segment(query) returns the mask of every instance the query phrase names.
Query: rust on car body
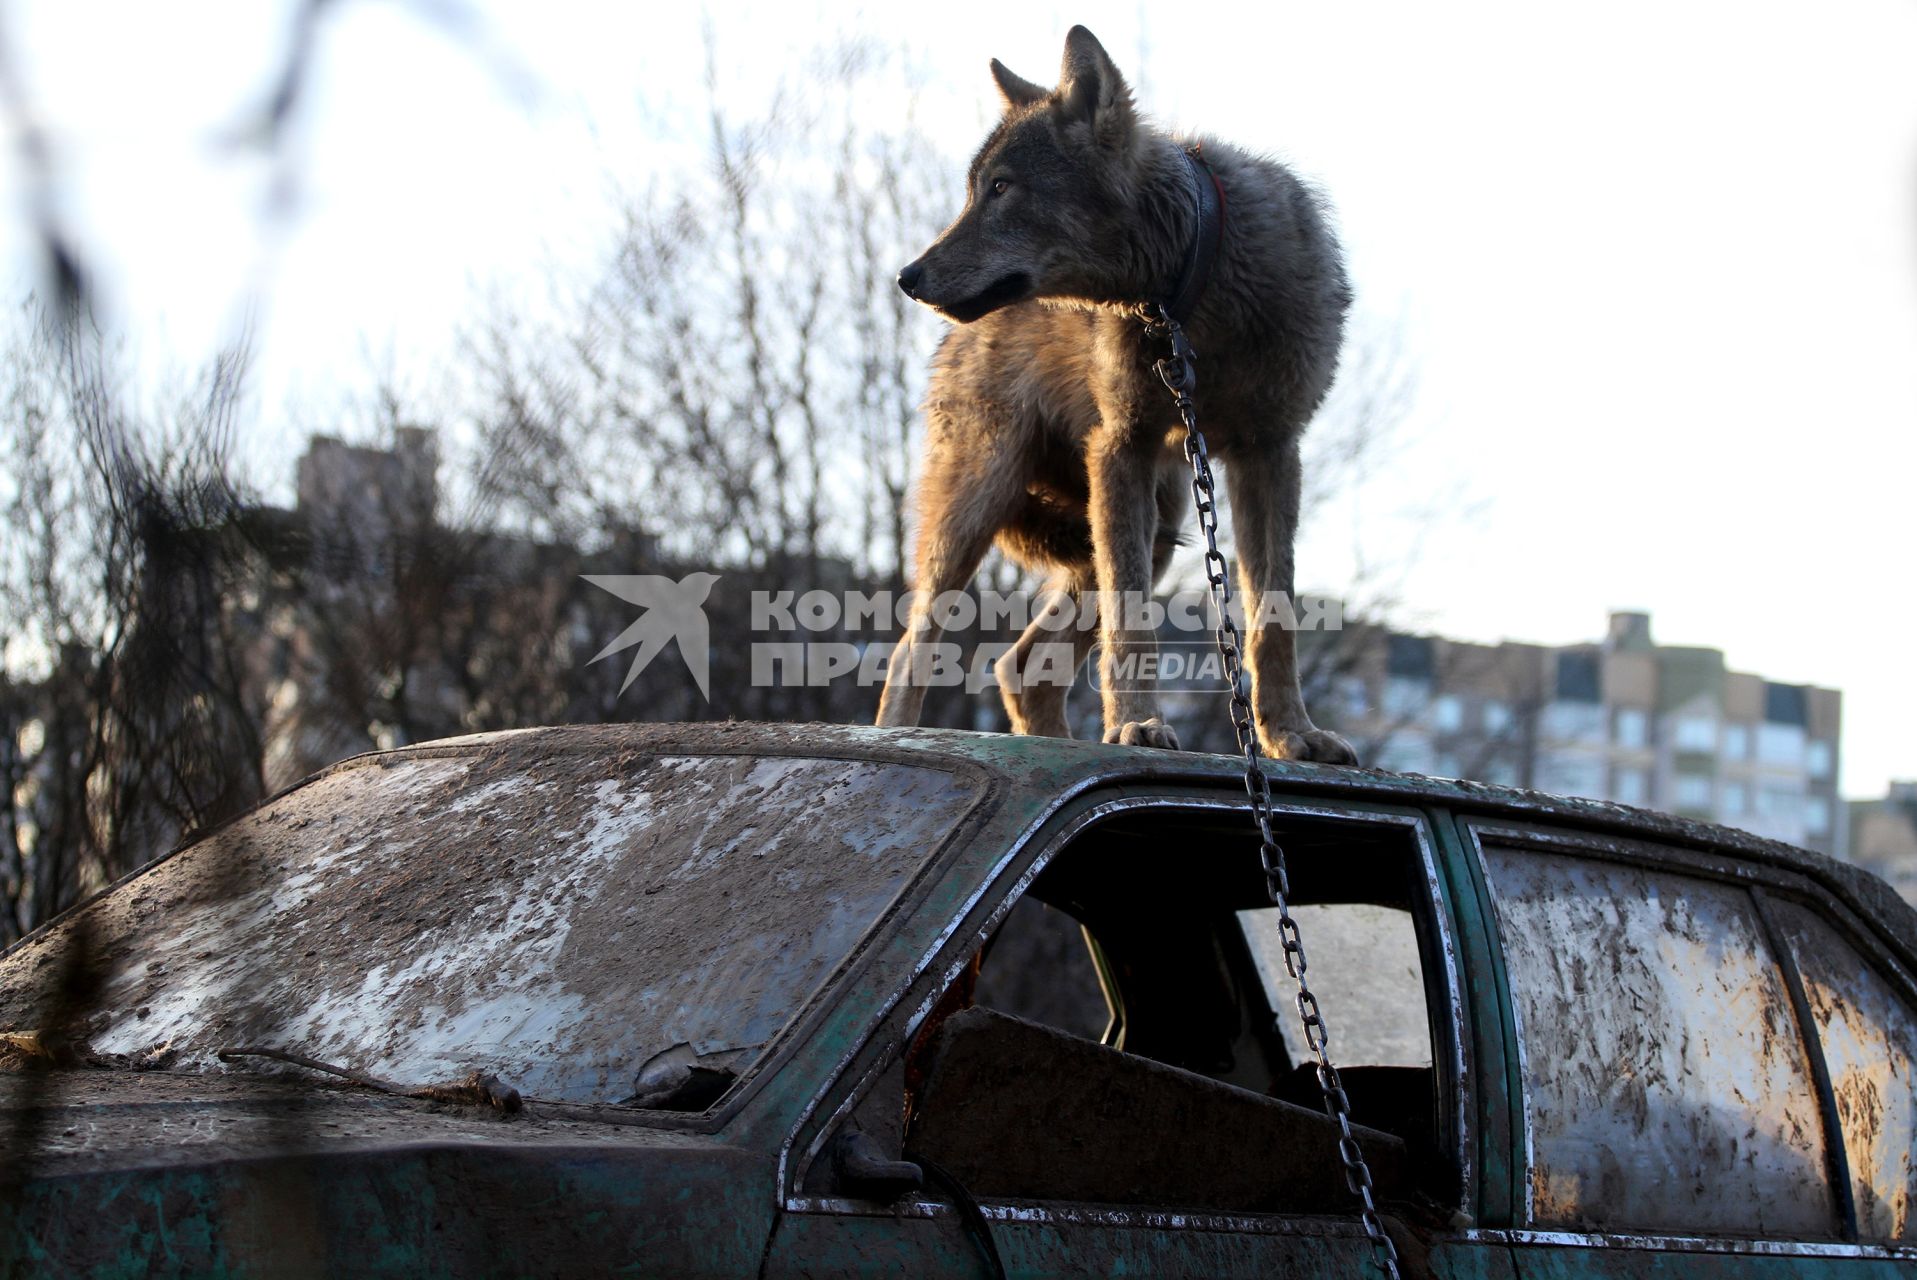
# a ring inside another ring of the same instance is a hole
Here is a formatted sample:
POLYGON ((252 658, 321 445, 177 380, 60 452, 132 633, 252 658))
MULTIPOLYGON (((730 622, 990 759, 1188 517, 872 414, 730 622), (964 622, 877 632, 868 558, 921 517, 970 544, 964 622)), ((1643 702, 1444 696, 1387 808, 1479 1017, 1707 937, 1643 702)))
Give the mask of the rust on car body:
MULTIPOLYGON (((454 751, 389 756, 331 771, 155 867, 125 893, 104 898, 22 944, 10 967, 41 972, 87 928, 98 992, 80 1025, 57 1029, 99 1054, 137 1060, 163 1053, 177 1069, 207 1069, 224 1049, 258 1046, 334 1062, 417 1086, 487 1072, 526 1094, 561 1102, 622 1102, 640 1092, 647 1063, 679 1047, 688 1061, 741 1073, 866 932, 975 799, 976 786, 946 769, 787 757, 517 751, 511 738, 454 751)), ((46 991, 18 982, 0 994, 0 1021, 45 1029, 46 991)))
MULTIPOLYGON (((540 1275, 623 1269, 708 1275, 883 1274, 887 1258, 933 1273, 976 1274, 980 1253, 955 1225, 926 1256, 887 1233, 951 1206, 802 1195, 797 1181, 825 1123, 840 1122, 875 1028, 930 1006, 1041 848, 1102 803, 1229 808, 1242 796, 1234 758, 947 731, 727 724, 550 729, 477 736, 345 761, 108 890, 12 948, 0 964, 0 1029, 21 1061, 0 1079, 0 1124, 32 1138, 7 1189, 9 1263, 40 1270, 269 1274, 291 1259, 393 1276, 509 1269, 540 1275), (487 1072, 525 1096, 519 1113, 299 1079, 272 1064, 220 1064, 217 1051, 252 1044, 333 1062, 413 1090, 487 1072), (90 977, 83 1007, 56 1019, 62 969, 82 943, 90 977), (696 1070, 726 1077, 697 1110, 634 1104, 673 1098, 696 1070)), ((1762 1258, 1910 1260, 1895 1244, 1840 1241, 1829 1200, 1783 1204, 1770 1180, 1830 1157, 1829 1142, 1778 1082, 1704 1071, 1714 1043, 1758 1043, 1782 1071, 1801 1059, 1787 996, 1759 970, 1642 954, 1642 981, 1584 967, 1565 934, 1675 932, 1712 958, 1725 942, 1758 949, 1722 904, 1620 884, 1505 931, 1466 822, 1531 832, 1506 887, 1551 857, 1558 834, 1627 866, 1688 859, 1727 885, 1790 883, 1856 926, 1875 965, 1917 970, 1917 916, 1876 879, 1820 856, 1724 829, 1610 805, 1378 771, 1267 763, 1275 793, 1295 807, 1412 824, 1429 860, 1428 893, 1453 913, 1439 963, 1458 966, 1452 999, 1433 1006, 1476 1038, 1451 1058, 1461 1122, 1536 1193, 1527 1203, 1419 1227, 1431 1275, 1504 1277, 1525 1249, 1572 1248, 1605 1255, 1601 1266, 1536 1274, 1668 1274, 1681 1254, 1734 1254, 1727 1275, 1762 1258), (1626 1154, 1680 1153, 1698 1176, 1746 1178, 1757 1210, 1725 1198, 1724 1230, 1765 1229, 1794 1238, 1676 1240, 1654 1221, 1583 1232, 1568 1224, 1635 1203, 1627 1190, 1538 1174, 1541 1139, 1591 1136, 1626 1154), (1658 1128, 1649 1075, 1698 1072, 1698 1082, 1776 1097, 1779 1126, 1762 1139, 1658 1128), (1510 963, 1535 947, 1552 989, 1605 999, 1605 1026, 1576 1025, 1548 1001, 1501 1029, 1510 963), (1504 1055, 1529 1055, 1517 1074, 1563 1068, 1574 1111, 1546 1116, 1515 1086, 1507 1096, 1534 1113, 1495 1151, 1504 1055), (1680 1022, 1710 1006, 1736 1014, 1687 1043, 1680 1022), (1658 995, 1669 1024, 1653 1029, 1633 1000, 1658 995)), ((984 1204, 1013 1272, 1235 1270, 1277 1258, 1299 1276, 1345 1275, 1364 1249, 1353 1220, 1007 1201, 984 1204)), ((1832 976, 1805 984, 1823 1026, 1853 1029, 1829 1057, 1861 1231, 1876 1241, 1902 1239, 1911 1220, 1909 1030, 1852 1025, 1874 995, 1832 976)), ((1801 941, 1801 969, 1813 980, 1818 941, 1801 941)), ((1466 1208, 1498 1201, 1468 1181, 1466 1208)))
POLYGON ((1677 1224, 1706 1231, 1740 1227, 1793 1236, 1836 1238, 1837 1219, 1827 1184, 1825 1139, 1784 976, 1768 959, 1757 915, 1741 890, 1701 882, 1682 884, 1646 870, 1490 846, 1486 853, 1525 1051, 1527 1137, 1531 1145, 1531 1222, 1545 1227, 1659 1231, 1677 1224))

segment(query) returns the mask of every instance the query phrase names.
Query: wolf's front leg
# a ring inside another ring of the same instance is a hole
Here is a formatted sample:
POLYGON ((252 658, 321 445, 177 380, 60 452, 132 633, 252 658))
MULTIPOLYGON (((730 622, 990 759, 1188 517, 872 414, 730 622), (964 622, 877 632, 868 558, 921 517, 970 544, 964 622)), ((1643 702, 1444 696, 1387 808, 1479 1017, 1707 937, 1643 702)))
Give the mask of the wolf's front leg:
MULTIPOLYGON (((927 688, 937 681, 937 649, 943 633, 935 606, 943 594, 965 588, 989 544, 989 537, 978 543, 940 544, 930 556, 920 555, 921 569, 909 619, 888 663, 875 724, 884 727, 910 727, 918 725, 927 688)), ((937 530, 921 533, 921 539, 937 537, 937 530)))
POLYGON ((936 648, 943 632, 936 607, 941 596, 966 588, 1015 501, 1024 491, 1026 469, 1021 460, 1005 456, 1012 433, 981 428, 954 417, 975 407, 960 403, 948 406, 928 424, 928 450, 916 489, 918 525, 912 612, 889 662, 876 720, 878 726, 905 727, 918 725, 926 690, 936 678, 936 648))
POLYGON ((1155 493, 1155 451, 1103 428, 1090 439, 1087 456, 1090 497, 1089 511, 1097 581, 1101 595, 1099 616, 1101 689, 1105 742, 1178 749, 1177 735, 1161 716, 1151 682, 1157 654, 1156 634, 1148 628, 1127 626, 1141 617, 1152 588, 1153 546, 1158 515, 1155 493))
POLYGON ((1295 440, 1274 451, 1247 445, 1226 463, 1226 477, 1239 557, 1239 582, 1247 625, 1245 643, 1257 729, 1264 752, 1274 758, 1356 765, 1356 752, 1341 735, 1315 727, 1307 713, 1298 677, 1294 631, 1286 622, 1293 608, 1294 573, 1293 544, 1300 500, 1300 462, 1295 440))

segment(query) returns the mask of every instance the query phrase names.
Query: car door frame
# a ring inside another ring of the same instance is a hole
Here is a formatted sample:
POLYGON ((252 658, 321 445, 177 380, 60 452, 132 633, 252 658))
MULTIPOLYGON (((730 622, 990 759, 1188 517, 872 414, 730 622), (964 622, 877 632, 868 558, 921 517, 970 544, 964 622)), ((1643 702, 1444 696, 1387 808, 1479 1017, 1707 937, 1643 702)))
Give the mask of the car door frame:
MULTIPOLYGON (((1147 784, 1122 782, 1089 788, 1039 822, 1007 851, 960 912, 935 924, 934 940, 836 1073, 815 1094, 789 1132, 781 1153, 781 1219, 823 1216, 954 1218, 953 1205, 921 1196, 890 1203, 805 1192, 806 1177, 832 1137, 878 1084, 929 1014, 934 1002, 1046 866, 1088 828, 1121 813, 1158 809, 1250 814, 1247 802, 1235 784, 1184 781, 1147 784)), ((1429 944, 1420 923, 1421 950, 1447 1129, 1459 1153, 1460 1194, 1452 1225, 1473 1223, 1481 1211, 1478 1046, 1485 1036, 1467 993, 1465 935, 1479 933, 1476 896, 1458 902, 1459 874, 1439 837, 1439 819, 1414 797, 1376 801, 1315 794, 1308 788, 1274 788, 1274 816, 1400 826, 1414 841, 1432 908, 1429 944)), ((1175 1238, 1182 1232, 1364 1241, 1358 1215, 1211 1214, 1128 1206, 986 1201, 978 1207, 995 1229, 1005 1226, 1069 1233, 1075 1228, 1144 1230, 1175 1238)), ((1508 1253, 1496 1242, 1454 1236, 1437 1244, 1455 1243, 1486 1256, 1459 1273, 1508 1275, 1508 1253)), ((1336 1050, 1337 1010, 1327 1010, 1336 1050)))
MULTIPOLYGON (((1508 1045, 1511 1196, 1507 1212, 1466 1233, 1474 1239, 1511 1245, 1521 1276, 1529 1265, 1557 1275, 1546 1257, 1559 1251, 1624 1250, 1643 1263, 1659 1255, 1688 1255, 1696 1267, 1748 1267, 1762 1259, 1830 1259, 1840 1275, 1909 1274, 1905 1266, 1886 1270, 1874 1264, 1917 1262, 1917 1246, 1850 1240, 1823 1241, 1623 1231, 1583 1232, 1533 1224, 1530 1175, 1533 1153, 1523 1094, 1527 1051, 1517 1021, 1484 848, 1487 842, 1714 881, 1751 890, 1764 935, 1791 987, 1799 983, 1793 963, 1767 916, 1766 897, 1800 902, 1834 927, 1889 979, 1906 1000, 1917 1006, 1917 981, 1865 914, 1807 874, 1780 861, 1760 860, 1723 847, 1683 842, 1662 831, 1602 831, 1580 826, 1575 817, 1539 812, 1516 814, 1454 810, 1447 815, 1450 838, 1467 855, 1458 863, 1477 879, 1488 946, 1508 1045)), ((1826 1095, 1818 1099, 1828 1141, 1842 1142, 1833 1105, 1826 1095)), ((1821 1062, 1821 1047, 1810 1047, 1812 1062, 1821 1062)), ((1776 1274, 1798 1274, 1782 1264, 1776 1274)))

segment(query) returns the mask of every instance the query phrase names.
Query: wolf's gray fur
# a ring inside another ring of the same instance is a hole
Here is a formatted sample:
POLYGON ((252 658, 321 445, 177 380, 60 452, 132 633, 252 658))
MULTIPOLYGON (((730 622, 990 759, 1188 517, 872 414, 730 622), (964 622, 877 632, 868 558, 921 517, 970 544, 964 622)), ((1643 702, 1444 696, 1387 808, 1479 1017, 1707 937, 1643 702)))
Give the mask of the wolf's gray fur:
MULTIPOLYGON (((1299 507, 1299 437, 1331 384, 1350 294, 1338 247, 1313 193, 1279 164, 1212 138, 1174 139, 1139 118, 1124 80, 1093 35, 1077 26, 1068 34, 1059 86, 1048 92, 991 63, 1006 111, 970 165, 966 208, 899 280, 908 293, 959 323, 941 342, 926 403, 927 437, 917 496, 916 586, 921 603, 965 586, 994 540, 1015 561, 1048 574, 1047 605, 1144 596, 1163 569, 1190 505, 1175 406, 1150 367, 1163 346, 1148 339, 1134 309, 1172 293, 1197 229, 1184 148, 1198 140, 1225 193, 1224 231, 1209 282, 1185 328, 1200 359, 1196 410, 1209 447, 1225 469, 1244 597, 1293 592, 1293 538, 1299 507)), ((1352 762, 1345 740, 1311 724, 1299 689, 1292 631, 1252 621, 1246 644, 1259 737, 1267 753, 1280 758, 1352 762)), ((1121 662, 1155 648, 1155 637, 1107 608, 1099 618, 1105 740, 1176 747, 1152 694, 1111 678, 1121 662)), ((1037 619, 997 667, 1002 694, 1016 732, 1067 736, 1064 685, 1021 681, 1036 644, 1063 637, 1037 619)), ((940 636, 936 620, 922 607, 898 644, 880 705, 879 724, 916 724, 923 695, 914 660, 940 636)), ((1092 644, 1089 631, 1072 629, 1074 669, 1092 644)))

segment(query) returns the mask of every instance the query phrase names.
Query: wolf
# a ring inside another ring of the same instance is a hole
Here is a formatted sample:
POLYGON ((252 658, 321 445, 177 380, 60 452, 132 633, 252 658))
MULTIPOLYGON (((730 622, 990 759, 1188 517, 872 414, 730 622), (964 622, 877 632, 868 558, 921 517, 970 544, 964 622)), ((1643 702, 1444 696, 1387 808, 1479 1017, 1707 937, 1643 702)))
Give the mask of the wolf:
POLYGON ((1300 504, 1300 436, 1332 382, 1351 294, 1339 247, 1317 194, 1279 164, 1208 136, 1176 139, 1143 120, 1119 71, 1095 37, 1080 25, 1067 34, 1058 86, 1048 91, 991 62, 1004 113, 969 165, 964 211, 897 279, 904 293, 955 322, 934 356, 916 501, 915 604, 891 658, 877 723, 916 725, 924 694, 923 665, 942 632, 932 606, 939 594, 964 589, 991 544, 1047 580, 1030 625, 994 668, 1014 732, 1067 737, 1066 681, 1030 679, 1039 646, 1070 643, 1072 672, 1098 642, 1105 742, 1177 748, 1151 688, 1120 678, 1157 644, 1140 611, 1111 608, 1113 601, 1144 599, 1165 568, 1191 501, 1176 405, 1152 367, 1165 345, 1141 320, 1141 305, 1176 303, 1199 364, 1195 411, 1210 450, 1224 468, 1248 624, 1244 649, 1259 742, 1273 758, 1356 763, 1349 743, 1310 721, 1299 686, 1293 632, 1284 616, 1294 585, 1293 542, 1300 504), (1098 608, 1097 627, 1059 627, 1059 617, 1098 608), (1285 609, 1257 608, 1282 592, 1285 609))

